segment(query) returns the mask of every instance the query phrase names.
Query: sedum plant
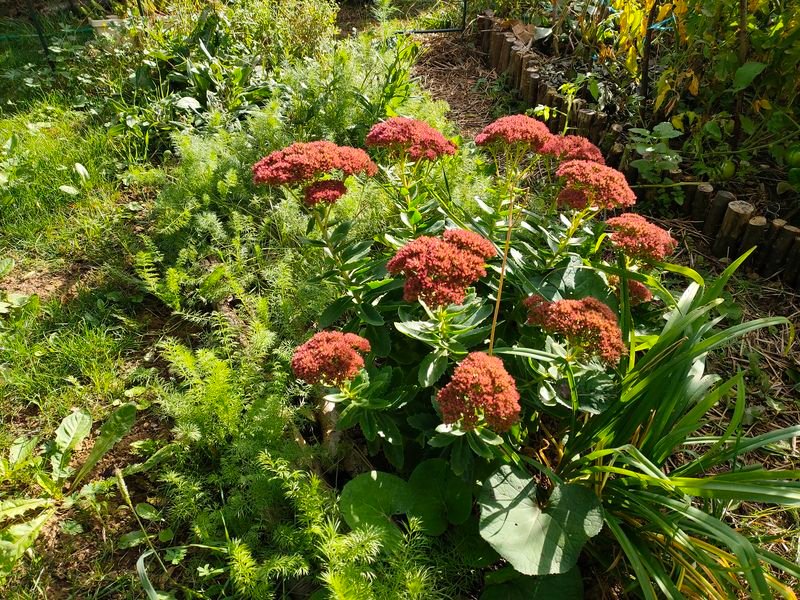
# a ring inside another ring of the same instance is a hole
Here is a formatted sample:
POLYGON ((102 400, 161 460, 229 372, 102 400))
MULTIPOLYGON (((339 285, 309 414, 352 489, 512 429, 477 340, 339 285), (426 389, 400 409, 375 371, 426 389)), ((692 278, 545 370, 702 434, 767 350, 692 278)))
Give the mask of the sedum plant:
MULTIPOLYGON (((724 286, 749 253, 734 261, 716 280, 706 281, 694 270, 667 262, 677 243, 666 230, 629 211, 636 199, 621 173, 606 166, 598 149, 579 136, 553 136, 537 120, 519 114, 491 123, 474 141, 493 172, 493 184, 473 208, 454 202, 445 185, 435 179, 436 164, 456 151, 425 124, 392 119, 373 127, 366 144, 377 148, 387 186, 395 186, 397 225, 374 240, 348 240, 351 221, 339 217, 334 204, 347 193, 347 181, 328 172, 356 175, 332 162, 287 181, 260 176, 264 167, 277 168, 283 155, 274 153, 255 166, 256 180, 274 186, 320 188, 320 198, 306 192, 304 205, 309 217, 308 244, 321 250, 325 269, 318 279, 338 290, 339 298, 318 317, 320 331, 296 350, 292 363, 296 376, 318 389, 318 406, 336 430, 364 440, 370 453, 382 455, 393 469, 359 474, 346 484, 340 498, 344 520, 355 530, 377 531, 386 548, 399 543, 401 517, 418 519, 428 535, 461 535, 479 513, 475 544, 487 543, 508 565, 504 576, 488 576, 483 598, 508 597, 512 592, 545 599, 558 592, 582 598, 582 572, 613 572, 628 594, 644 598, 794 597, 787 580, 800 575, 797 565, 769 551, 735 528, 727 517, 738 502, 754 502, 790 506, 800 502, 799 472, 767 469, 757 462, 758 452, 771 452, 800 432, 799 426, 750 437, 741 430, 746 394, 742 372, 725 379, 705 371, 708 353, 758 328, 789 324, 779 317, 726 326, 718 310, 724 286), (709 409, 730 404, 730 416, 723 430, 709 422, 709 409), (677 275, 688 280, 685 289, 672 282, 677 275)), ((312 152, 296 154, 303 165, 317 165, 312 152)), ((335 443, 326 447, 334 455, 344 450, 335 443)))

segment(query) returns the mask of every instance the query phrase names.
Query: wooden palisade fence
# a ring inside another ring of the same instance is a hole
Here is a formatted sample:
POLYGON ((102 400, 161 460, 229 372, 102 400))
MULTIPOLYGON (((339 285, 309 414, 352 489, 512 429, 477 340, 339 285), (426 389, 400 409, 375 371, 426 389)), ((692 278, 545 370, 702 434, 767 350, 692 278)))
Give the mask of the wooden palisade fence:
MULTIPOLYGON (((504 21, 489 14, 482 14, 477 19, 478 44, 489 64, 499 74, 505 74, 507 83, 525 103, 532 107, 542 105, 552 109, 545 121, 552 133, 562 133, 568 120, 571 133, 585 136, 599 147, 612 167, 622 168, 631 183, 635 183, 637 172, 622 164, 625 148, 622 135, 625 129, 623 124, 613 122, 605 113, 587 108, 583 100, 575 99, 571 102, 544 78, 540 68, 542 56, 521 40, 514 32, 503 26, 504 21)), ((753 204, 739 200, 730 192, 716 191, 710 183, 700 183, 696 186, 687 186, 685 213, 709 239, 713 254, 719 258, 734 259, 755 245, 759 248, 746 265, 766 277, 780 276, 786 285, 800 289, 800 229, 781 219, 768 219, 755 213, 753 204)))

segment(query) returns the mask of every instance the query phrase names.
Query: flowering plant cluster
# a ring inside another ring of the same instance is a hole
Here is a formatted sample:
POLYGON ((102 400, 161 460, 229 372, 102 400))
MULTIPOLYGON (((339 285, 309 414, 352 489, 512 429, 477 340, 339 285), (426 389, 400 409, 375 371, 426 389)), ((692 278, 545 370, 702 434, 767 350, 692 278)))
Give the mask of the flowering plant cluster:
POLYGON ((648 221, 642 216, 632 213, 624 213, 619 216, 608 219, 606 223, 612 231, 610 238, 613 246, 630 258, 648 261, 663 261, 677 248, 677 241, 671 236, 669 232, 648 221))
POLYGON ((422 236, 402 247, 386 265, 388 271, 394 275, 401 275, 405 277, 404 298, 408 303, 420 299, 430 306, 438 307, 462 302, 466 295, 466 288, 486 274, 485 261, 496 254, 496 250, 490 241, 473 232, 459 229, 450 229, 445 232, 441 239, 422 236))
POLYGON ((347 191, 342 180, 318 180, 323 176, 339 173, 344 176, 360 174, 374 176, 377 172, 377 166, 363 150, 345 146, 340 146, 328 141, 315 141, 311 142, 297 142, 281 150, 274 151, 253 165, 253 179, 255 183, 289 187, 304 186, 304 197, 307 204, 312 206, 320 202, 333 203, 347 191))
MULTIPOLYGON (((637 201, 623 174, 606 165, 598 148, 581 136, 553 136, 539 120, 516 114, 488 125, 464 152, 487 152, 496 167, 486 190, 474 203, 455 197, 442 173, 459 165, 455 146, 426 123, 396 116, 373 126, 365 146, 386 160, 378 180, 399 224, 390 223, 386 233, 368 241, 347 239, 352 223, 338 215, 335 202, 347 190, 337 174, 375 176, 377 168, 364 151, 321 142, 294 145, 266 157, 253 168, 256 182, 304 188, 303 202, 311 208, 308 247, 319 248, 324 274, 319 280, 339 295, 315 324, 322 330, 297 348, 291 361, 295 376, 319 390, 322 432, 354 430, 349 446, 363 442, 370 454, 382 454, 397 474, 360 474, 344 487, 377 486, 388 478, 400 487, 428 468, 442 476, 425 482, 438 503, 419 510, 427 532, 441 533, 448 525, 438 506, 463 503, 465 520, 474 499, 480 507, 480 536, 524 576, 563 574, 577 568, 578 552, 565 553, 554 536, 535 536, 515 523, 536 521, 544 512, 566 532, 577 549, 598 534, 613 537, 623 549, 631 540, 656 552, 692 504, 691 497, 731 489, 723 478, 717 487, 703 487, 702 475, 736 457, 720 442, 685 459, 686 437, 702 427, 700 408, 706 409, 744 383, 741 375, 724 383, 703 375, 707 350, 757 327, 740 325, 720 333, 713 315, 721 287, 746 255, 727 268, 719 283, 702 290, 700 275, 685 267, 668 267, 674 273, 688 274, 694 283, 678 298, 660 280, 660 269, 678 245, 669 232, 630 211, 596 220, 601 211, 629 210, 637 201), (476 499, 470 491, 476 476, 491 472, 476 499), (640 531, 646 522, 659 531, 652 538, 640 531), (669 514, 667 529, 649 518, 669 514), (666 468, 675 451, 685 457, 666 468), (542 509, 548 495, 555 507, 542 509)), ((709 546, 705 542, 676 567, 668 556, 666 573, 703 560, 709 546)), ((380 515, 381 530, 397 537, 390 515, 380 515)), ((756 485, 736 497, 760 502, 756 485)), ((619 568, 622 558, 603 565, 604 571, 619 568)), ((326 443, 329 453, 343 452, 336 443, 326 443)))
POLYGON ((424 122, 404 117, 394 117, 373 126, 366 137, 366 146, 371 147, 382 147, 388 149, 394 156, 405 157, 415 162, 422 160, 432 161, 442 156, 455 154, 457 149, 455 144, 445 138, 440 132, 424 122))

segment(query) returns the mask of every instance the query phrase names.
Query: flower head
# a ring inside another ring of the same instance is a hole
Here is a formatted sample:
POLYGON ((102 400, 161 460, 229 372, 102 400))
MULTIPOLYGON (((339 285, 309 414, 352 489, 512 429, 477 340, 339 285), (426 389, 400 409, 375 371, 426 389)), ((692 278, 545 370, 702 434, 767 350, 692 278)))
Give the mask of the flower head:
POLYGON ((570 160, 560 164, 555 174, 565 180, 565 186, 558 198, 560 205, 576 209, 581 209, 591 206, 606 209, 631 206, 635 203, 636 198, 622 173, 607 166, 586 160, 570 160))
MULTIPOLYGON (((649 302, 653 299, 653 295, 647 286, 637 280, 629 279, 628 282, 629 300, 631 305, 634 306, 649 302)), ((615 276, 609 276, 609 283, 615 290, 618 296, 622 293, 619 277, 615 276)))
POLYGON ((500 118, 485 127, 475 138, 476 145, 483 146, 498 142, 506 144, 524 144, 530 146, 533 151, 538 151, 549 141, 552 136, 544 123, 525 115, 512 115, 500 118))
POLYGON ((374 125, 366 137, 366 146, 385 147, 395 154, 405 153, 413 162, 424 160, 434 160, 445 154, 452 155, 456 153, 456 146, 444 137, 440 132, 424 122, 404 117, 393 117, 385 121, 374 125))
POLYGON ((480 278, 486 275, 485 260, 495 255, 496 250, 491 243, 475 233, 458 230, 449 230, 444 233, 443 239, 421 236, 400 249, 387 264, 387 270, 394 275, 402 275, 406 277, 404 288, 404 300, 412 302, 419 299, 434 307, 463 302, 466 295, 466 288, 480 278))
POLYGON ((332 385, 339 385, 355 377, 364 366, 364 361, 361 355, 370 351, 369 341, 355 334, 330 331, 323 331, 316 334, 309 340, 296 349, 291 361, 292 369, 297 377, 311 384, 322 383, 332 385))
POLYGON ((575 160, 585 160, 605 165, 605 160, 600 150, 589 140, 583 136, 571 135, 564 136, 552 136, 542 147, 539 151, 540 154, 552 155, 562 161, 575 160))
POLYGON ((630 257, 648 261, 661 261, 674 252, 678 242, 671 236, 669 232, 648 221, 642 216, 632 213, 624 213, 617 217, 611 218, 606 221, 612 231, 610 238, 612 244, 617 248, 630 257))
POLYGON ((547 302, 540 296, 531 296, 524 302, 528 310, 528 323, 539 326, 549 333, 563 335, 567 340, 590 354, 599 356, 601 360, 609 364, 615 364, 627 350, 616 317, 609 307, 591 296, 580 300, 562 300, 547 302))
POLYGON ((462 229, 450 229, 445 231, 442 237, 444 241, 460 249, 485 259, 491 258, 496 255, 496 250, 493 244, 489 240, 474 232, 462 229))
POLYGON ((363 150, 340 146, 328 141, 315 141, 311 142, 297 142, 281 150, 274 151, 253 165, 254 183, 265 183, 271 185, 294 185, 312 181, 323 174, 338 170, 347 175, 362 173, 371 176, 377 174, 377 167, 363 150))
POLYGON ((500 359, 481 352, 472 352, 457 366, 449 383, 441 389, 436 397, 445 423, 455 423, 460 421, 464 429, 474 429, 481 419, 498 432, 506 431, 518 420, 520 412, 519 395, 514 380, 505 369, 500 359))
POLYGON ((321 180, 310 184, 304 190, 304 203, 308 206, 315 206, 316 204, 323 203, 333 204, 347 192, 347 188, 343 182, 339 180, 321 180))

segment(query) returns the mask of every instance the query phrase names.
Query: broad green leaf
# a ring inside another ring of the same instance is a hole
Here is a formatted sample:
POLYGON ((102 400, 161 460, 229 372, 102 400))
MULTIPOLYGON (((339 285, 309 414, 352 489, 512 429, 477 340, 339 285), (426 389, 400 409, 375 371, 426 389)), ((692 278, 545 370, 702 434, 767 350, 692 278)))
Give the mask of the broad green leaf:
POLYGON ((353 307, 353 298, 349 296, 343 296, 331 303, 323 312, 319 320, 319 327, 324 329, 328 327, 340 318, 348 308, 353 307))
POLYGON ((10 575, 16 563, 33 544, 37 538, 44 526, 55 513, 55 508, 43 512, 32 520, 22 523, 12 525, 4 530, 0 531, 0 578, 10 575))
POLYGON ((55 432, 55 442, 56 450, 51 459, 54 480, 60 480, 65 478, 69 475, 67 468, 72 451, 84 440, 91 430, 92 420, 88 412, 84 410, 78 410, 65 417, 55 432))
POLYGON ((81 481, 94 467, 99 461, 132 427, 136 417, 136 404, 128 403, 123 405, 110 415, 100 429, 100 433, 90 453, 73 480, 71 487, 75 488, 81 481))
POLYGON ((569 571, 563 574, 539 576, 517 576, 500 584, 488 585, 480 596, 480 600, 584 600, 583 580, 580 572, 576 566, 569 571))
POLYGON ((4 258, 0 260, 0 280, 4 277, 9 274, 15 265, 15 261, 11 258, 4 258))
POLYGON ((420 385, 424 388, 433 386, 440 378, 447 368, 448 364, 448 359, 447 352, 443 350, 436 350, 425 357, 420 364, 418 378, 420 385))
POLYGON ((737 92, 747 88, 753 81, 767 66, 765 63, 755 62, 747 62, 736 70, 734 75, 733 90, 737 92))
POLYGON ((75 186, 67 185, 63 185, 59 186, 59 190, 71 196, 76 196, 79 194, 79 190, 74 187, 75 186))
POLYGON ((461 524, 469 517, 472 504, 471 486, 453 473, 447 461, 437 458, 423 461, 413 470, 407 485, 414 502, 407 514, 420 518, 426 533, 430 535, 439 535, 445 531, 448 523, 461 524))
POLYGON ((380 531, 386 544, 393 547, 400 543, 402 536, 401 531, 391 518, 395 515, 406 513, 412 505, 412 498, 406 482, 397 476, 377 471, 372 471, 357 476, 345 485, 340 498, 341 511, 346 523, 353 529, 370 526, 380 531))
POLYGON ((53 504, 53 500, 49 499, 13 498, 0 502, 0 522, 17 517, 31 510, 45 506, 49 506, 53 504))
POLYGON ((146 503, 138 503, 135 507, 135 512, 140 518, 152 521, 160 521, 160 515, 157 509, 150 504, 146 503))
POLYGON ((485 481, 480 499, 481 509, 481 536, 520 573, 527 575, 545 575, 565 573, 575 566, 585 543, 601 531, 603 524, 601 503, 590 489, 576 484, 557 485, 544 508, 540 507, 536 498, 536 482, 529 476, 514 469, 508 465, 504 465, 485 481))
POLYGON ((140 530, 137 530, 121 535, 118 541, 118 547, 121 549, 125 549, 137 546, 146 542, 147 538, 146 534, 140 530))

